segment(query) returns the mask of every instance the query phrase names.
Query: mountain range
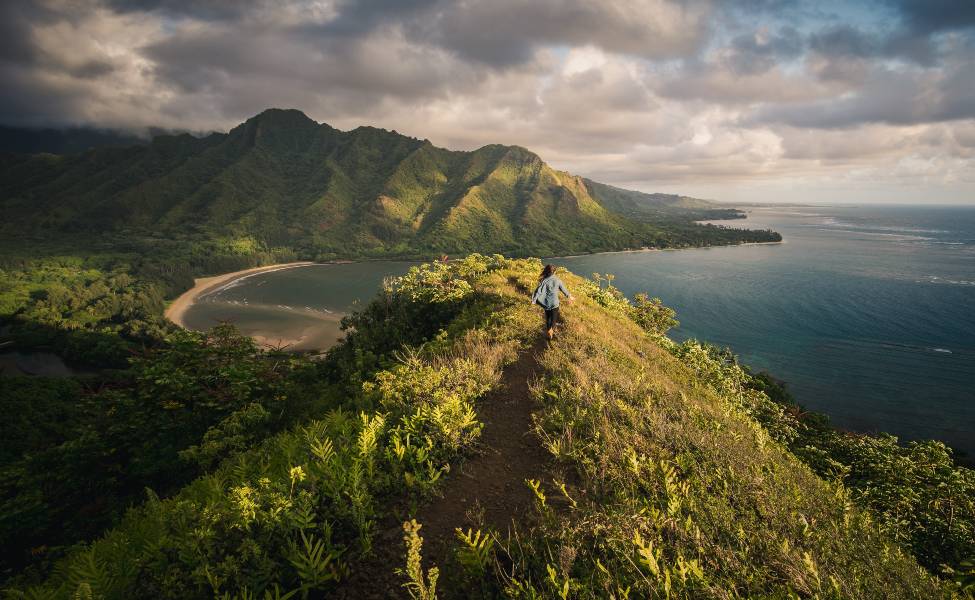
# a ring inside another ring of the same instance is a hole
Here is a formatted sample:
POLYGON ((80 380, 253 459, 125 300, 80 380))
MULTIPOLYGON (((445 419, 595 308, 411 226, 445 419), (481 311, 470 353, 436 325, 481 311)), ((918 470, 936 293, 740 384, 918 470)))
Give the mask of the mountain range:
MULTIPOLYGON (((0 125, 0 152, 7 153, 32 154, 40 153, 63 154, 77 153, 100 147, 122 147, 147 144, 151 138, 123 132, 89 127, 51 128, 41 129, 0 125)), ((155 129, 150 132, 156 135, 170 133, 155 129)))
POLYGON ((5 233, 60 237, 98 233, 167 235, 173 233, 225 238, 262 247, 289 247, 306 256, 407 255, 473 251, 550 254, 644 247, 673 247, 778 240, 778 233, 698 226, 695 219, 741 217, 738 211, 688 197, 623 190, 554 169, 529 150, 516 146, 488 145, 473 151, 452 151, 434 146, 431 142, 372 127, 343 131, 318 123, 296 110, 269 109, 227 132, 195 137, 189 134, 156 136, 149 144, 120 147, 102 147, 75 154, 0 154, 0 197, 5 233))

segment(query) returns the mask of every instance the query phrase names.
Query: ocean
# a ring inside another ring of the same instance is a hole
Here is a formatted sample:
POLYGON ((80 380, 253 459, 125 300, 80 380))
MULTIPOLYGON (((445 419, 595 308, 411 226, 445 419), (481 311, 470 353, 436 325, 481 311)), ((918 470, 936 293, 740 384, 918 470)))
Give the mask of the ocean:
MULTIPOLYGON (((748 220, 715 222, 725 225, 775 229, 784 235, 784 243, 684 250, 611 253, 550 259, 581 275, 614 273, 616 286, 629 295, 645 290, 676 310, 681 325, 670 333, 677 340, 697 338, 732 348, 745 363, 781 379, 805 408, 828 414, 835 426, 855 431, 892 433, 904 439, 940 439, 975 458, 975 207, 915 206, 777 206, 748 208, 748 220)), ((336 319, 316 319, 314 311, 347 312, 372 295, 384 276, 404 273, 410 263, 376 262, 299 268, 253 276, 195 304, 186 315, 187 325, 201 329, 221 318, 233 320, 247 333, 297 339, 307 348, 339 336, 336 319)))

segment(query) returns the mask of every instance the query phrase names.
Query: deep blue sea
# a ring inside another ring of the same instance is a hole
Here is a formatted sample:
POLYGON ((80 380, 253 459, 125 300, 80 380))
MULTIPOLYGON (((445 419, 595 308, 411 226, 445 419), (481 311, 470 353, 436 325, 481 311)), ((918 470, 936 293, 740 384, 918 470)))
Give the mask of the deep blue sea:
MULTIPOLYGON (((693 336, 732 348, 744 362, 784 380, 797 399, 809 409, 829 414, 835 426, 860 431, 887 431, 906 439, 933 438, 942 440, 975 458, 975 207, 839 206, 779 206, 748 209, 749 219, 719 223, 752 228, 771 228, 784 234, 785 243, 689 250, 612 253, 551 260, 581 275, 614 273, 616 286, 629 295, 644 290, 677 310, 681 325, 670 334, 679 341, 693 336)), ((323 265, 255 275, 195 304, 185 316, 190 327, 206 327, 219 318, 232 318, 247 332, 268 337, 303 337, 308 344, 337 336, 336 323, 320 316, 350 310, 355 300, 366 300, 385 275, 403 273, 407 263, 361 263, 357 265, 323 265)))
POLYGON ((577 273, 615 273, 617 287, 629 294, 645 290, 676 309, 681 324, 671 335, 678 340, 695 337, 732 348, 746 364, 768 371, 783 381, 806 408, 829 414, 835 426, 860 431, 887 431, 906 439, 937 438, 975 457, 975 207, 783 207, 750 209, 745 225, 751 228, 769 227, 783 234, 785 243, 690 250, 609 254, 563 259, 559 262, 577 273))

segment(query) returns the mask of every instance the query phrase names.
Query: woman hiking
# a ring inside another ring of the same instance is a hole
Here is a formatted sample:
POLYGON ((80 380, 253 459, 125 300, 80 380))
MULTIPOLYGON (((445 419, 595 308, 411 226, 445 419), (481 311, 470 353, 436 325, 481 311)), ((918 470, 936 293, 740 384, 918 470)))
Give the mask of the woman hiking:
POLYGON ((540 276, 540 281, 534 292, 531 300, 533 304, 538 304, 544 309, 546 334, 549 340, 553 340, 555 324, 558 318, 559 308, 559 293, 563 293, 571 304, 572 297, 562 282, 555 274, 555 267, 549 263, 544 268, 540 276))

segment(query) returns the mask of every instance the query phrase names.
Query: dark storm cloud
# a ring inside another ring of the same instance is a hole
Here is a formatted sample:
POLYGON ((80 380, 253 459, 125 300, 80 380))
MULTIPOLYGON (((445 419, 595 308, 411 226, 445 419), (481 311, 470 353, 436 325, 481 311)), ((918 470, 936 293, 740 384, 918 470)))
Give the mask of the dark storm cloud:
POLYGON ((67 122, 75 113, 79 99, 66 94, 56 85, 38 75, 42 73, 56 74, 78 79, 94 81, 112 72, 114 68, 110 62, 97 58, 66 62, 51 54, 34 35, 34 27, 58 23, 65 15, 40 3, 26 2, 0 2, 0 81, 5 91, 0 97, 0 122, 42 126, 67 122))
POLYGON ((878 38, 850 25, 839 25, 811 34, 809 44, 811 49, 821 54, 828 55, 864 58, 876 56, 880 49, 881 44, 878 38))
POLYGON ((913 125, 975 118, 975 63, 968 61, 954 65, 937 74, 922 72, 906 74, 884 69, 874 69, 856 92, 843 97, 761 108, 747 120, 751 125, 779 123, 799 127, 828 129, 847 128, 866 123, 884 123, 894 125, 913 125))
POLYGON ((302 35, 292 35, 288 29, 269 30, 260 26, 239 27, 190 32, 170 37, 144 48, 143 53, 155 63, 154 74, 160 81, 177 86, 182 92, 191 93, 208 90, 218 93, 228 89, 239 89, 251 78, 256 85, 264 81, 269 102, 284 87, 332 93, 341 91, 375 96, 392 95, 403 99, 438 95, 445 85, 465 83, 464 72, 452 70, 445 72, 436 55, 416 49, 410 56, 405 49, 396 47, 392 39, 386 38, 374 43, 368 38, 338 39, 319 37, 310 40, 302 35))
POLYGON ((64 66, 65 72, 76 78, 83 79, 97 79, 111 73, 116 68, 110 62, 103 60, 88 60, 76 65, 68 65, 64 66))
POLYGON ((494 0, 490 2, 455 2, 447 0, 368 0, 340 3, 336 18, 325 24, 309 26, 309 30, 324 35, 362 35, 384 26, 397 25, 413 42, 435 45, 454 53, 463 59, 501 68, 522 64, 531 60, 538 47, 550 45, 576 46, 590 44, 610 51, 651 58, 671 58, 693 53, 704 41, 707 28, 708 3, 702 0, 678 3, 617 1, 598 3, 585 0, 494 0))
POLYGON ((914 31, 924 33, 971 28, 975 27, 975 2, 968 0, 893 0, 888 2, 898 11, 905 26, 914 31))
POLYGON ((608 51, 653 59, 675 58, 695 53, 704 42, 708 28, 708 6, 701 2, 647 4, 620 2, 596 3, 583 0, 499 0, 489 3, 470 3, 459 9, 445 10, 438 14, 431 27, 422 27, 418 30, 466 58, 500 66, 527 61, 539 45, 596 46, 608 51))
POLYGON ((16 93, 0 93, 0 123, 19 126, 42 127, 52 125, 62 125, 70 123, 70 116, 67 120, 64 115, 75 115, 77 109, 75 102, 71 97, 60 93, 43 82, 38 80, 25 70, 13 67, 9 64, 0 64, 0 78, 7 89, 16 90, 16 93))
POLYGON ((935 65, 938 59, 939 52, 930 34, 919 34, 906 28, 883 33, 869 32, 850 25, 838 25, 812 33, 809 38, 809 48, 819 55, 831 58, 856 58, 861 59, 884 58, 897 58, 914 62, 923 65, 935 65))
POLYGON ((122 13, 157 13, 171 17, 203 19, 209 21, 223 21, 236 19, 262 3, 253 0, 106 0, 107 7, 122 13))
POLYGON ((417 18, 428 17, 431 10, 449 7, 449 3, 441 0, 346 0, 339 4, 336 18, 319 28, 324 32, 351 35, 367 33, 378 27, 394 22, 411 21, 417 18))
POLYGON ((975 2, 955 0, 888 0, 884 3, 894 11, 897 21, 894 27, 882 27, 872 31, 846 23, 832 26, 810 35, 809 45, 811 49, 821 55, 831 57, 881 58, 898 58, 929 66, 936 65, 941 57, 938 46, 939 36, 946 33, 959 33, 975 40, 975 2))
POLYGON ((483 69, 529 68, 538 48, 549 43, 571 47, 586 44, 635 55, 676 55, 693 51, 703 38, 705 22, 700 8, 636 3, 593 5, 587 2, 558 2, 546 0, 461 3, 432 0, 374 1, 340 3, 333 18, 320 23, 297 21, 284 24, 247 20, 232 23, 211 23, 208 27, 179 32, 144 47, 141 52, 155 64, 152 71, 161 84, 174 86, 182 93, 204 93, 213 98, 232 97, 236 100, 214 100, 220 104, 274 102, 282 87, 304 90, 315 96, 317 90, 342 98, 334 101, 368 106, 393 96, 402 101, 440 97, 457 90, 473 89, 488 76, 483 69), (256 94, 239 80, 242 75, 266 81, 265 90, 246 102, 239 99, 240 93, 256 94))
POLYGON ((31 24, 46 21, 56 16, 41 6, 28 2, 0 2, 0 48, 0 61, 10 61, 25 65, 33 61, 39 53, 31 34, 31 24))

